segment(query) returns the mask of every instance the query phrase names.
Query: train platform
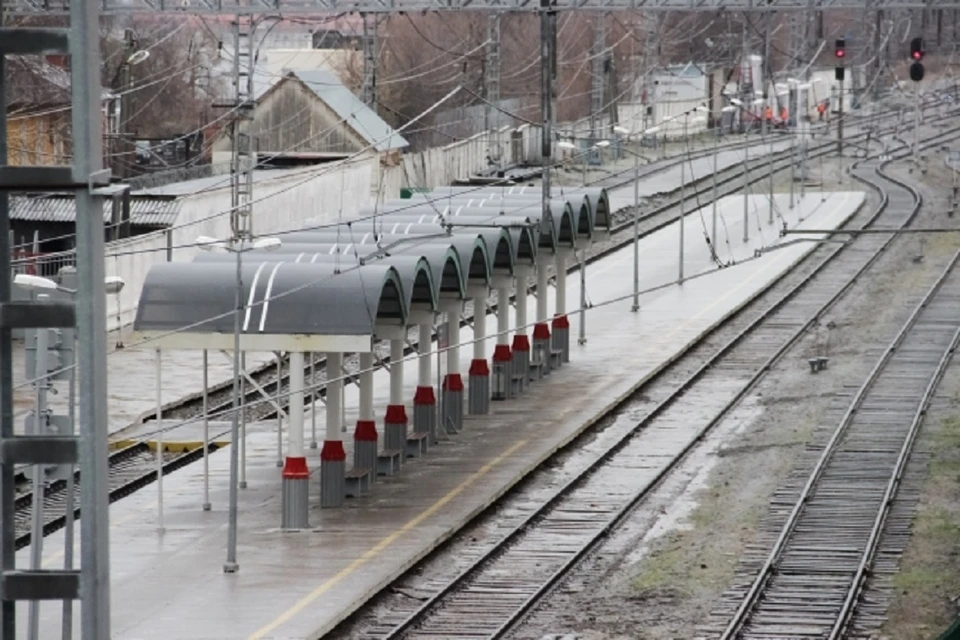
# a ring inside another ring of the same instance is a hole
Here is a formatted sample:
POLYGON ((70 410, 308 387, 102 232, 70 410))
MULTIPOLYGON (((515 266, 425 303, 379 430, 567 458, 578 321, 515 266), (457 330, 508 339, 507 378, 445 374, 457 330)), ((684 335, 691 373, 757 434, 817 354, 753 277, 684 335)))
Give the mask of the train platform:
MULTIPOLYGON (((628 246, 587 268, 585 293, 592 306, 586 313, 586 344, 577 344, 578 312, 571 312, 571 361, 511 401, 493 403, 490 416, 468 417, 461 432, 444 438, 423 457, 407 462, 399 473, 379 480, 367 496, 349 501, 345 508, 320 510, 317 504, 319 459, 315 452, 308 459, 312 470, 310 528, 297 532, 280 531, 281 491, 275 423, 251 425, 247 437, 247 489, 240 492, 239 573, 224 574, 229 456, 220 450, 210 457, 212 512, 201 511, 202 465, 192 465, 164 478, 164 531, 158 531, 157 491, 153 485, 110 506, 112 637, 129 640, 318 638, 520 480, 525 474, 588 427, 700 337, 747 302, 814 247, 814 243, 794 243, 751 260, 756 249, 781 242, 776 231, 784 221, 791 227, 836 228, 865 202, 859 191, 822 195, 808 192, 805 200, 790 210, 785 196, 777 196, 777 222, 768 224, 767 198, 751 195, 751 240, 742 242, 742 197, 725 198, 718 208, 732 258, 741 263, 714 271, 709 249, 701 240, 711 209, 691 213, 685 220, 687 281, 642 295, 640 312, 631 314, 633 250, 628 246)), ((641 289, 653 288, 676 279, 679 225, 673 224, 641 240, 641 289)), ((60 604, 43 604, 40 637, 51 637, 60 632, 60 604)), ((64 537, 60 532, 45 538, 44 568, 62 564, 64 537)), ((381 413, 388 400, 388 375, 375 373, 375 405, 381 413)), ((580 299, 579 281, 571 277, 567 294, 571 303, 580 299)), ((347 406, 356 409, 356 391, 347 391, 347 406)), ((18 567, 28 563, 29 548, 17 555, 18 567)), ((471 330, 463 328, 460 340, 471 340, 471 330)), ((414 385, 408 383, 405 396, 412 399, 414 385)), ((318 430, 322 433, 323 415, 318 412, 318 430)), ((348 413, 348 425, 357 417, 348 413)))
MULTIPOLYGON (((124 441, 132 439, 143 430, 138 423, 156 413, 155 393, 144 393, 145 389, 154 389, 155 351, 148 343, 139 345, 123 336, 111 334, 108 340, 108 396, 111 434, 124 441), (116 348, 117 343, 125 344, 123 348, 116 348)), ((164 350, 163 355, 163 404, 167 408, 187 398, 198 397, 202 385, 201 356, 196 351, 164 350)), ((17 342, 14 353, 15 405, 19 428, 23 428, 23 419, 34 405, 34 392, 26 382, 32 378, 24 369, 24 344, 17 342)), ((654 178, 641 178, 638 197, 645 201, 679 189, 683 172, 677 164, 658 173, 654 178)), ((209 383, 212 388, 232 380, 232 362, 229 355, 211 351, 209 355, 209 383)), ((712 157, 690 159, 685 169, 687 180, 702 179, 713 173, 714 163, 712 157)), ((633 205, 633 188, 631 183, 610 190, 611 208, 616 211, 633 205)), ((722 150, 717 156, 716 168, 723 170, 743 162, 743 150, 722 150)), ((274 360, 274 354, 267 352, 247 352, 247 371, 253 371, 274 360)), ((66 413, 66 382, 58 382, 57 387, 65 392, 49 396, 50 408, 59 413, 66 413)), ((764 153, 789 148, 787 141, 775 141, 770 145, 763 145, 764 153)), ((629 172, 615 176, 613 180, 620 183, 631 178, 629 172)), ((616 167, 618 172, 623 170, 622 162, 633 163, 629 158, 607 166, 616 167)), ((748 152, 753 156, 762 153, 757 144, 748 152)), ((666 157, 657 162, 674 162, 676 157, 666 157)))

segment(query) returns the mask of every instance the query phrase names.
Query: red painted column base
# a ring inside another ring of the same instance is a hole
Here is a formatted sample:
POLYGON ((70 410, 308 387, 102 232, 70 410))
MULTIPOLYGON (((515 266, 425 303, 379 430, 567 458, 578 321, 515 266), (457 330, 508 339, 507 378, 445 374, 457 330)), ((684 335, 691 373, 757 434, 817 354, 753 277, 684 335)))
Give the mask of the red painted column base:
POLYGON ((305 479, 309 478, 309 469, 305 457, 290 457, 286 457, 284 466, 282 470, 282 477, 289 479, 305 479))
MULTIPOLYGON (((456 392, 457 391, 464 391, 464 386, 461 374, 457 373, 451 373, 446 375, 443 381, 443 389, 456 392)), ((483 361, 485 365, 487 363, 483 361)))
POLYGON ((512 348, 514 352, 519 351, 524 351, 529 352, 531 347, 528 336, 524 333, 519 333, 514 336, 512 348))
POLYGON ((472 359, 469 371, 469 376, 482 376, 486 377, 490 375, 489 365, 486 359, 472 359))
POLYGON ((398 405, 387 405, 384 422, 388 424, 408 424, 408 418, 405 409, 405 405, 400 404, 398 405))
POLYGON ((371 420, 358 420, 356 426, 354 437, 355 441, 371 441, 376 442, 378 438, 375 422, 371 420))
POLYGON ((322 447, 320 457, 322 461, 344 461, 346 458, 345 449, 344 449, 342 440, 325 440, 322 447))
POLYGON ((512 361, 512 353, 509 345, 503 344, 497 344, 494 351, 493 358, 494 362, 508 362, 512 361))
POLYGON ((569 322, 568 318, 565 314, 555 316, 552 322, 553 330, 560 329, 569 329, 569 322))
POLYGON ((434 390, 432 386, 418 386, 415 393, 413 403, 416 405, 436 405, 436 400, 434 390))
POLYGON ((549 339, 551 335, 549 325, 545 322, 539 322, 534 326, 533 335, 534 340, 545 340, 549 339))

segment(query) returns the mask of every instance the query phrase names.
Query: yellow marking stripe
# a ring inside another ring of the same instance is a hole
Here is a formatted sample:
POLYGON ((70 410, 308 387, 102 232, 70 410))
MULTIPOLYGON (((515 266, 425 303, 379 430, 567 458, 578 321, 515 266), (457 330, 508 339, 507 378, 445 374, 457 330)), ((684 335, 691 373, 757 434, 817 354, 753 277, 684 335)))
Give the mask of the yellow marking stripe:
POLYGON ((439 510, 471 485, 488 473, 491 469, 505 460, 526 444, 528 440, 521 440, 479 469, 432 505, 374 546, 335 575, 323 583, 270 623, 260 629, 250 636, 250 640, 258 640, 288 621, 319 597, 356 570, 367 563, 396 541, 403 535, 416 527, 439 510))
MULTIPOLYGON (((425 510, 371 548, 335 575, 320 585, 275 619, 249 636, 249 640, 261 640, 267 635, 289 621, 315 600, 356 570, 369 562, 403 535, 419 525, 497 465, 509 457, 528 442, 522 439, 485 465, 425 510)), ((782 252, 771 260, 766 269, 754 269, 750 276, 744 279, 736 286, 728 290, 711 304, 681 324, 657 342, 661 344, 718 305, 758 276, 786 258, 789 252, 782 252)))

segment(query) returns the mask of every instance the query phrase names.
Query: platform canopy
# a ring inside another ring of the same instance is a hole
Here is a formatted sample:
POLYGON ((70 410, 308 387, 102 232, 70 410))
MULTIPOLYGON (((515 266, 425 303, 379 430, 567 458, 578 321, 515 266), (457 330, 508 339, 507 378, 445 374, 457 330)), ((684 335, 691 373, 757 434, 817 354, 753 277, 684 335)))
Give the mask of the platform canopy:
MULTIPOLYGON (((405 325, 409 311, 403 279, 395 267, 385 264, 360 265, 324 263, 305 264, 289 262, 258 260, 251 256, 244 256, 240 342, 242 350, 319 352, 324 351, 358 352, 371 351, 375 325, 405 325)), ((140 339, 151 339, 157 348, 190 349, 233 349, 236 287, 236 267, 230 262, 192 262, 153 265, 145 281, 134 325, 140 339)), ((427 267, 413 265, 409 273, 422 273, 420 281, 414 276, 413 285, 426 286, 428 299, 432 297, 433 283, 427 267)))
MULTIPOLYGON (((475 292, 468 285, 489 285, 494 275, 512 276, 519 265, 535 266, 538 258, 593 234, 595 212, 602 210, 606 193, 601 189, 552 200, 546 217, 535 195, 501 190, 464 202, 458 192, 447 191, 448 204, 407 200, 386 202, 380 211, 322 229, 278 233, 281 243, 270 251, 251 249, 242 255, 242 287, 241 350, 324 351, 361 352, 371 350, 377 327, 405 326, 412 311, 437 311, 442 297, 464 299, 475 292)), ((192 263, 169 263, 152 266, 144 284, 133 329, 159 347, 183 349, 233 349, 236 278, 235 253, 200 253, 192 263)))
MULTIPOLYGON (((448 199, 451 201, 465 197, 471 199, 486 196, 495 200, 502 199, 504 203, 512 202, 518 204, 525 201, 528 207, 537 207, 542 200, 541 186, 518 185, 516 186, 488 186, 478 187, 462 186, 440 187, 429 193, 420 195, 433 199, 438 205, 448 199)), ((609 231, 612 223, 609 196, 605 188, 599 187, 554 187, 552 197, 568 203, 576 212, 585 204, 588 209, 590 230, 609 231)), ((586 226, 579 226, 578 230, 582 235, 586 230, 586 226)))

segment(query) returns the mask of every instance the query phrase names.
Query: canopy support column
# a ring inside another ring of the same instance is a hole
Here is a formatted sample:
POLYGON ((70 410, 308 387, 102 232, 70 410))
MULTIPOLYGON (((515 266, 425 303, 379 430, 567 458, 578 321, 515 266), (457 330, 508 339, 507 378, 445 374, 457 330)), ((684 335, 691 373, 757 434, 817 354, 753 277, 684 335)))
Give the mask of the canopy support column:
POLYGON ((305 374, 304 356, 302 352, 290 352, 289 357, 290 385, 288 435, 288 450, 282 473, 282 529, 289 530, 308 528, 309 488, 309 472, 304 450, 304 400, 305 374))
POLYGON ((487 305, 487 286, 476 286, 469 293, 472 300, 473 312, 473 357, 469 370, 468 411, 470 415, 485 415, 489 412, 490 390, 490 371, 485 354, 485 348, 487 305))
POLYGON ((402 462, 405 458, 404 452, 406 445, 408 419, 403 401, 404 349, 404 341, 400 339, 390 339, 390 404, 386 407, 385 420, 385 450, 402 452, 399 458, 402 462))
POLYGON ((327 385, 325 438, 321 452, 321 508, 341 507, 345 500, 345 461, 346 457, 341 434, 341 422, 342 418, 341 403, 343 382, 341 376, 343 355, 338 352, 328 352, 327 357, 326 369, 330 377, 327 385))
POLYGON ((493 381, 492 400, 502 400, 514 397, 512 380, 513 374, 513 354, 510 347, 509 325, 510 293, 511 278, 506 276, 499 276, 494 283, 498 292, 497 313, 498 328, 497 335, 497 343, 494 351, 492 373, 493 381))
POLYGON ((430 354, 432 350, 433 324, 432 321, 419 324, 418 356, 418 384, 413 401, 414 407, 413 425, 415 434, 426 434, 427 447, 435 442, 436 436, 436 399, 435 392, 431 379, 431 368, 430 354))
POLYGON ((441 304, 441 309, 446 315, 446 329, 447 343, 446 360, 447 372, 442 384, 443 427, 448 429, 452 427, 453 431, 458 432, 463 428, 464 401, 463 394, 464 386, 460 371, 460 356, 459 352, 460 332, 460 315, 463 305, 462 300, 444 300, 441 304))
POLYGON ((566 290, 567 286, 566 261, 568 250, 558 250, 556 254, 556 304, 555 315, 552 323, 553 327, 553 349, 560 352, 560 362, 569 362, 569 322, 566 312, 566 290))
POLYGON ((530 375, 531 347, 526 327, 527 323, 527 281, 530 271, 529 267, 518 265, 515 269, 515 306, 516 310, 515 317, 515 330, 513 340, 513 361, 515 388, 516 393, 522 393, 527 385, 530 375))
POLYGON ((547 323, 548 307, 548 277, 547 264, 541 260, 536 267, 537 277, 537 287, 536 322, 533 332, 533 360, 540 365, 534 372, 537 378, 549 375, 551 367, 550 350, 550 340, 551 336, 550 329, 547 323))
POLYGON ((370 482, 375 482, 377 477, 377 463, 378 435, 373 415, 373 352, 360 352, 359 357, 360 372, 359 377, 359 394, 360 398, 359 415, 354 436, 354 469, 368 470, 370 482))

